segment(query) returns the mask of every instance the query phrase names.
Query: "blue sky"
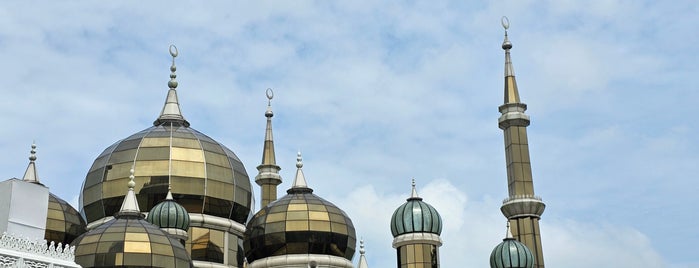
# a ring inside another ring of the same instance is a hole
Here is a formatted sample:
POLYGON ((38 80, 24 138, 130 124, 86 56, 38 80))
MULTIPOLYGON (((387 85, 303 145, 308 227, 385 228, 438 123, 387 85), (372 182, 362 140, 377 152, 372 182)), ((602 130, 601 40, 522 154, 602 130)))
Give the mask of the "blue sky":
POLYGON ((150 126, 160 111, 166 94, 170 60, 167 48, 172 42, 178 46, 178 91, 184 115, 196 129, 226 145, 238 154, 253 178, 260 160, 264 132, 265 88, 274 88, 274 127, 277 156, 284 180, 279 193, 292 182, 296 150, 303 150, 306 177, 316 193, 347 211, 366 242, 367 256, 371 267, 393 267, 395 259, 388 222, 392 211, 409 196, 411 178, 417 178, 419 194, 441 212, 445 222, 441 255, 443 267, 486 267, 490 251, 504 237, 504 219, 498 209, 506 193, 503 135, 496 125, 502 98, 504 54, 500 47, 503 36, 500 17, 507 14, 511 22, 512 55, 520 93, 532 119, 529 134, 535 189, 548 205, 541 224, 545 259, 549 267, 648 267, 699 267, 699 259, 693 247, 699 236, 695 227, 699 188, 692 178, 699 173, 699 143, 694 135, 699 129, 693 115, 699 94, 694 80, 699 70, 695 54, 698 5, 692 1, 406 1, 390 3, 375 1, 259 1, 253 4, 222 1, 173 3, 167 2, 3 2, 0 6, 0 120, 0 177, 22 177, 31 143, 37 140, 39 177, 55 194, 76 203, 82 181, 94 158, 112 143, 150 126))

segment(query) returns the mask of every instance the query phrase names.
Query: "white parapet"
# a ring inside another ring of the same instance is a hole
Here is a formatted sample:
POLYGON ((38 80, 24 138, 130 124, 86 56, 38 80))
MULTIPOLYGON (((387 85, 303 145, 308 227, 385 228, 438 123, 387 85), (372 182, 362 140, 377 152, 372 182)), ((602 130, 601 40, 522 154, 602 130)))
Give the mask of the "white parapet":
POLYGON ((56 268, 60 267, 69 268, 75 268, 82 267, 74 262, 75 257, 74 255, 75 247, 73 246, 59 244, 55 245, 52 241, 49 245, 46 240, 38 240, 22 237, 10 235, 4 232, 0 238, 0 267, 37 267, 56 268))

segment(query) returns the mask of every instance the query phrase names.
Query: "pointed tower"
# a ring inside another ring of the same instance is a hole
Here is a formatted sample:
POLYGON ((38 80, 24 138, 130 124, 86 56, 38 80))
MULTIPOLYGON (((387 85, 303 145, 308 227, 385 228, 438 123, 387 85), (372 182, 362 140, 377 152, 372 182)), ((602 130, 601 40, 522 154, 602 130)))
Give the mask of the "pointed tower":
POLYGON ((415 180, 413 180, 411 197, 407 199, 407 202, 397 208, 393 214, 391 221, 391 230, 394 237, 393 246, 397 251, 397 267, 434 268, 439 268, 439 248, 443 244, 440 236, 442 228, 442 219, 436 209, 424 201, 417 193, 415 185, 415 180))
POLYGON ((265 115, 267 119, 265 136, 262 160, 261 164, 256 168, 259 172, 254 181, 261 187, 261 209, 277 199, 277 187, 282 181, 279 172, 281 169, 276 163, 273 138, 272 129, 272 122, 273 112, 271 106, 271 101, 273 97, 273 92, 271 88, 267 88, 266 94, 268 99, 268 106, 265 115))
POLYGON ((499 107, 501 114, 499 120, 499 127, 504 131, 507 171, 509 197, 504 200, 501 210, 511 223, 514 238, 523 243, 531 250, 535 257, 535 267, 543 268, 544 264, 539 226, 540 217, 544 211, 545 206, 540 197, 536 196, 534 192, 526 128, 530 123, 530 117, 524 113, 528 106, 520 101, 519 95, 510 55, 511 43, 508 38, 507 31, 509 27, 509 20, 504 16, 501 23, 505 29, 505 36, 502 47, 505 51, 505 71, 504 104, 499 107))
POLYGON ((360 241, 360 257, 357 268, 367 268, 369 267, 365 255, 364 242, 362 238, 360 241))

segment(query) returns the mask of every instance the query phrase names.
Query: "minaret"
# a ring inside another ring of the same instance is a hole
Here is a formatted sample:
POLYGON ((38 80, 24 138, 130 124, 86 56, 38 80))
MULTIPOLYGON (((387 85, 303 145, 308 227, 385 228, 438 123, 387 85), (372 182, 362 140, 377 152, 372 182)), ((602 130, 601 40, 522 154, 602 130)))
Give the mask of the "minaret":
POLYGON ((168 84, 169 89, 164 106, 159 117, 152 123, 156 126, 160 125, 165 122, 175 122, 187 127, 191 124, 184 118, 181 112, 176 89, 179 83, 176 80, 176 70, 175 59, 178 55, 178 51, 175 45, 170 45, 169 50, 172 57, 172 64, 170 68, 171 72, 170 76, 170 80, 168 84))
POLYGON ((519 95, 510 55, 511 43, 508 38, 507 31, 509 27, 509 20, 504 16, 501 23, 505 29, 505 36, 502 47, 505 51, 505 71, 504 104, 499 107, 501 114, 499 120, 499 127, 504 131, 509 197, 504 200, 501 210, 511 224, 511 230, 514 238, 526 245, 534 253, 537 268, 544 268, 544 263, 540 234, 539 223, 540 217, 544 211, 545 206, 540 197, 536 196, 534 192, 526 128, 530 123, 530 117, 524 113, 528 106, 520 101, 519 95))
POLYGON ((440 267, 439 254, 439 249, 442 245, 441 235, 442 225, 442 219, 436 209, 424 201, 417 193, 415 185, 415 180, 413 180, 411 195, 404 204, 397 208, 394 212, 391 221, 391 231, 394 238, 392 245, 396 250, 397 254, 397 267, 434 268, 440 267))
POLYGON ((272 129, 272 122, 273 112, 271 106, 271 101, 273 97, 273 92, 271 88, 267 88, 266 94, 268 99, 268 106, 265 115, 267 119, 265 137, 261 164, 257 168, 259 172, 254 181, 261 187, 261 207, 263 208, 277 199, 277 187, 282 181, 279 172, 281 169, 276 163, 273 138, 272 129))

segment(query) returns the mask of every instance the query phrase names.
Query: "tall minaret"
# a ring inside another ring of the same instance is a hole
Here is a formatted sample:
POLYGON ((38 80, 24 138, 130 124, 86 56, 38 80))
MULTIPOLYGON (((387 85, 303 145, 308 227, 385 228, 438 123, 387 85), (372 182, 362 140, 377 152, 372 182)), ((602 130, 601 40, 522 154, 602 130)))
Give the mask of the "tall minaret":
POLYGON ((271 101, 273 97, 273 92, 271 88, 267 88, 266 94, 268 99, 268 106, 264 116, 268 119, 267 120, 264 144, 262 159, 262 163, 257 168, 259 172, 254 181, 261 187, 261 207, 263 208, 277 199, 277 186, 282 182, 281 177, 279 174, 280 168, 276 163, 272 130, 272 120, 273 114, 271 106, 271 101))
POLYGON ((508 183, 509 197, 505 199, 501 208, 502 213, 509 219, 514 238, 523 243, 531 250, 535 258, 537 268, 544 268, 544 262, 540 234, 539 223, 540 217, 544 211, 545 206, 540 197, 534 195, 533 184, 526 127, 530 124, 530 118, 525 113, 527 105, 521 102, 519 96, 510 55, 511 43, 508 38, 507 31, 509 27, 509 20, 504 16, 501 23, 505 29, 505 36, 502 47, 505 51, 505 71, 504 104, 499 107, 501 114, 499 120, 499 126, 504 132, 508 183))

